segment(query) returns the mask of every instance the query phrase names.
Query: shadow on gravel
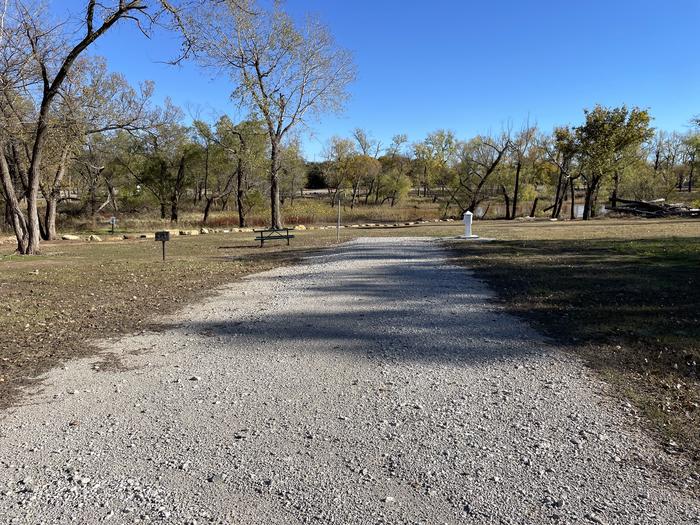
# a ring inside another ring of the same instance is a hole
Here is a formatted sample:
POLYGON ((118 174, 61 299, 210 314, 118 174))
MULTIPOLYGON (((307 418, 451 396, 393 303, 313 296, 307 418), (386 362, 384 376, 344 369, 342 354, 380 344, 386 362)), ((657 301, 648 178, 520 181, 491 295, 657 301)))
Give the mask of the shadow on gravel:
MULTIPOLYGON (((411 360, 479 363, 500 359, 542 354, 544 345, 541 338, 523 323, 493 307, 491 295, 487 288, 461 268, 448 264, 437 245, 416 242, 409 249, 395 250, 388 242, 375 245, 365 243, 344 245, 336 253, 306 258, 307 265, 295 273, 280 278, 291 297, 283 308, 261 303, 259 312, 251 317, 233 318, 229 321, 190 323, 180 329, 186 332, 228 338, 233 352, 240 345, 255 346, 279 342, 276 346, 283 353, 291 342, 307 344, 306 351, 353 353, 411 360)), ((274 273, 251 277, 262 286, 275 279, 274 273)))

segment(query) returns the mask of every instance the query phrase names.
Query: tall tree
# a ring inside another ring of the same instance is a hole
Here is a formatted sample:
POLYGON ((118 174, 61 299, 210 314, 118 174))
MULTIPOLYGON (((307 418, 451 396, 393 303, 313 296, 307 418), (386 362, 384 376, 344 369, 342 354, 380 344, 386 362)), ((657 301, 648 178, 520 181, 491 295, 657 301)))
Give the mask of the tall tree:
POLYGON ((354 143, 351 139, 334 136, 328 142, 324 148, 323 154, 326 160, 326 168, 324 173, 324 177, 328 190, 331 195, 331 206, 335 206, 338 202, 341 188, 348 185, 352 166, 351 161, 357 154, 354 143))
POLYGON ((537 128, 526 124, 520 132, 515 137, 511 144, 511 153, 513 160, 515 172, 514 176, 512 206, 510 213, 507 212, 506 218, 515 219, 517 212, 517 207, 519 202, 519 198, 521 182, 521 175, 525 164, 535 143, 537 128))
MULTIPOLYGON (((361 128, 356 128, 353 132, 353 136, 362 155, 368 158, 378 159, 382 150, 382 145, 380 141, 371 137, 370 134, 361 128)), ((373 178, 368 178, 364 181, 367 185, 365 195, 364 203, 368 204, 369 200, 379 183, 379 179, 380 171, 377 171, 373 178)), ((369 173, 375 172, 370 167, 369 173)))
POLYGON ((393 136, 390 144, 386 151, 386 154, 379 159, 382 166, 382 171, 377 189, 377 196, 382 195, 382 203, 388 201, 392 207, 398 202, 407 196, 411 187, 411 181, 409 175, 411 164, 407 149, 407 136, 404 134, 398 134, 393 136))
POLYGON ((448 195, 445 204, 445 211, 452 204, 456 205, 462 213, 469 211, 474 212, 476 208, 486 197, 485 191, 492 178, 500 167, 511 145, 512 139, 507 131, 497 136, 478 136, 471 140, 460 144, 458 152, 459 161, 453 173, 453 177, 447 190, 448 195))
POLYGON ((554 130, 552 137, 543 144, 543 149, 549 162, 553 164, 557 170, 557 178, 555 186, 555 192, 551 212, 551 218, 559 218, 564 202, 567 198, 567 192, 570 192, 571 198, 571 205, 570 216, 572 220, 575 217, 574 186, 577 175, 575 172, 575 159, 577 152, 577 147, 574 135, 570 127, 559 127, 554 130))
POLYGON ((45 162, 40 187, 46 203, 46 208, 43 222, 39 220, 43 240, 56 239, 56 217, 65 175, 76 154, 92 135, 110 133, 120 129, 132 132, 149 127, 152 123, 149 104, 154 85, 149 82, 143 83, 138 91, 131 87, 122 75, 108 72, 105 61, 97 57, 79 59, 65 81, 48 130, 47 148, 57 150, 56 154, 48 156, 53 162, 45 162))
POLYGON ((430 133, 422 142, 413 145, 413 152, 417 162, 418 172, 418 178, 417 182, 419 197, 421 186, 423 189, 423 195, 427 198, 429 190, 433 184, 441 179, 445 179, 445 176, 456 161, 457 148, 458 144, 454 132, 449 130, 440 129, 430 133))
POLYGON ((133 176, 136 181, 150 192, 159 204, 161 220, 166 218, 168 204, 170 208, 170 222, 177 222, 179 218, 179 203, 192 178, 191 168, 197 154, 197 149, 190 136, 190 130, 179 122, 183 116, 181 110, 166 100, 165 107, 159 111, 159 123, 146 132, 130 136, 130 153, 119 159, 120 164, 133 176))
POLYGON ((378 160, 373 157, 363 154, 359 154, 353 156, 350 160, 349 171, 349 175, 352 192, 351 197, 351 209, 360 195, 360 189, 363 185, 368 196, 371 192, 381 172, 382 165, 378 160))
POLYGON ((636 108, 629 109, 625 106, 610 108, 597 106, 591 110, 585 110, 585 123, 575 128, 577 148, 582 169, 582 177, 586 185, 583 219, 588 220, 594 211, 595 200, 602 183, 617 174, 623 158, 637 154, 641 144, 650 139, 654 132, 650 125, 650 117, 647 111, 636 108))
POLYGON ((228 116, 223 116, 216 123, 213 129, 204 122, 195 121, 195 129, 203 141, 204 151, 204 176, 201 189, 205 204, 203 215, 203 223, 207 222, 212 206, 217 202, 227 203, 229 195, 235 192, 239 226, 246 227, 247 214, 250 209, 249 192, 253 189, 259 189, 258 178, 254 176, 260 171, 267 153, 264 123, 256 119, 252 118, 235 125, 228 116))
MULTIPOLYGON (((87 0, 80 13, 58 23, 52 23, 35 2, 28 0, 16 0, 7 14, 2 32, 3 44, 3 63, 0 69, 0 102, 3 115, 16 115, 17 98, 30 102, 31 130, 23 129, 22 132, 30 134, 24 193, 27 203, 26 217, 19 207, 19 201, 9 196, 18 194, 10 175, 4 170, 8 162, 0 162, 4 192, 12 209, 14 224, 20 254, 38 253, 41 236, 38 205, 42 168, 46 161, 45 156, 52 116, 61 90, 79 58, 99 39, 122 21, 134 21, 143 32, 148 33, 150 27, 167 15, 177 23, 179 6, 169 0, 119 0, 107 1, 87 0)), ((4 153, 12 147, 12 136, 8 135, 7 128, 0 134, 0 151, 4 153)))
POLYGON ((347 96, 347 87, 355 79, 355 69, 349 53, 336 45, 327 28, 314 18, 308 17, 304 25, 300 28, 282 8, 281 3, 277 1, 268 9, 251 0, 241 3, 225 0, 209 6, 190 22, 196 31, 198 51, 204 63, 229 73, 237 86, 233 93, 234 98, 259 113, 266 124, 270 145, 270 164, 269 168, 271 224, 273 228, 281 228, 279 173, 281 164, 280 151, 285 136, 295 127, 324 112, 340 110, 347 96))

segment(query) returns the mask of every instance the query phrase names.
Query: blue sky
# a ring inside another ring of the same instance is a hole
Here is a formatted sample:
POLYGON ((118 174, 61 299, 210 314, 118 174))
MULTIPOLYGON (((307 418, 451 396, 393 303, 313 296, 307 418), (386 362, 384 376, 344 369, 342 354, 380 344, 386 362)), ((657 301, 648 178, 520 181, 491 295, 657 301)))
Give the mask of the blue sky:
MULTIPOLYGON (((313 11, 328 25, 339 43, 353 52, 358 69, 358 79, 351 87, 351 99, 341 116, 328 115, 312 125, 312 133, 304 142, 308 158, 318 158, 323 144, 332 134, 349 135, 355 127, 362 127, 386 144, 395 133, 407 133, 411 141, 421 140, 428 132, 440 128, 453 129, 461 139, 511 124, 517 129, 526 118, 547 130, 558 124, 579 123, 583 108, 596 104, 615 105, 624 103, 651 109, 656 128, 685 130, 690 117, 700 112, 700 39, 696 36, 700 21, 700 2, 694 0, 653 1, 649 0, 564 1, 540 0, 508 0, 497 2, 438 0, 430 2, 407 0, 287 0, 287 7, 296 18, 313 11)), ((191 64, 175 67, 159 63, 176 53, 176 40, 161 33, 148 42, 126 25, 101 40, 92 51, 106 56, 112 69, 123 72, 132 82, 154 79, 159 100, 167 96, 190 112, 205 117, 237 110, 228 100, 232 87, 227 79, 217 79, 191 64)), ((53 1, 52 8, 59 11, 67 5, 82 5, 80 0, 53 1)))

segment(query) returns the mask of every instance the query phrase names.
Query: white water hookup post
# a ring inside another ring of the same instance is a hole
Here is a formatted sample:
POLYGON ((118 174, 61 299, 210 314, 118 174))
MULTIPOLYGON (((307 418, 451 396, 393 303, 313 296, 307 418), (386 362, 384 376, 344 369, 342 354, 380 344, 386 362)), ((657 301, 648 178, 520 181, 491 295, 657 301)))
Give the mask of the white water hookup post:
POLYGON ((463 216, 463 221, 465 225, 465 231, 464 238, 477 238, 478 236, 472 234, 472 229, 473 213, 469 211, 466 211, 463 216))

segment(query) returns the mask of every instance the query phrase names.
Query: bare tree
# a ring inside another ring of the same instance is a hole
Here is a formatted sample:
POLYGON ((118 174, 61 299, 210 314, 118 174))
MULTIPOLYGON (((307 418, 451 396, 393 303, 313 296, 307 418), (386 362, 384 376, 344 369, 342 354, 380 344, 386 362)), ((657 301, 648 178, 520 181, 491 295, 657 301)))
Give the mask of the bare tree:
POLYGON ((521 177, 522 169, 526 161, 535 142, 537 128, 526 123, 522 129, 511 143, 511 151, 515 167, 514 186, 512 204, 512 209, 510 213, 507 212, 507 218, 515 219, 517 211, 521 181, 521 177))
POLYGON ((363 155, 377 159, 382 150, 382 145, 380 141, 371 137, 366 131, 361 128, 356 128, 353 132, 353 137, 357 143, 359 150, 363 155))
POLYGON ((210 5, 191 21, 196 36, 197 48, 203 63, 229 74, 237 86, 232 95, 241 103, 259 112, 266 124, 270 142, 270 183, 271 227, 278 228, 282 227, 279 184, 280 154, 283 138, 291 129, 324 112, 339 110, 347 97, 346 89, 355 77, 355 70, 349 53, 337 47, 326 27, 310 16, 301 28, 282 10, 280 2, 275 2, 272 8, 264 9, 251 0, 245 3, 225 0, 215 5, 210 5))
MULTIPOLYGON (((32 106, 27 115, 33 123, 28 130, 26 124, 18 131, 30 134, 27 142, 31 145, 26 152, 26 183, 23 193, 27 203, 27 214, 23 220, 20 216, 21 211, 9 195, 18 193, 10 177, 6 177, 3 169, 3 189, 16 219, 12 225, 17 227, 18 251, 24 254, 38 253, 41 236, 38 205, 41 178, 52 119, 58 97, 66 81, 79 59, 93 43, 122 21, 133 21, 145 33, 166 15, 175 24, 179 24, 178 5, 168 0, 114 0, 110 2, 86 1, 82 12, 58 23, 51 23, 31 0, 15 0, 6 16, 2 33, 3 43, 3 62, 0 68, 0 102, 3 115, 17 115, 16 107, 20 101, 32 106)), ((6 127, 0 136, 0 149, 3 153, 12 148, 13 136, 6 127)))
POLYGON ((480 136, 462 144, 458 154, 460 159, 451 183, 447 191, 446 209, 450 204, 454 204, 460 209, 460 213, 467 211, 473 212, 484 199, 484 190, 487 184, 500 166, 511 145, 510 133, 504 132, 499 137, 480 136))
POLYGON ((52 167, 50 176, 44 168, 40 189, 46 201, 45 221, 40 221, 41 233, 44 240, 56 239, 56 217, 59 201, 71 198, 70 195, 62 197, 61 192, 64 176, 75 153, 86 143, 89 136, 123 130, 131 132, 149 128, 152 124, 153 114, 148 106, 153 89, 152 83, 146 81, 137 91, 131 87, 122 75, 108 72, 105 62, 97 57, 78 60, 61 88, 60 98, 51 120, 46 147, 56 149, 56 154, 48 156, 56 160, 45 164, 45 168, 52 167))

